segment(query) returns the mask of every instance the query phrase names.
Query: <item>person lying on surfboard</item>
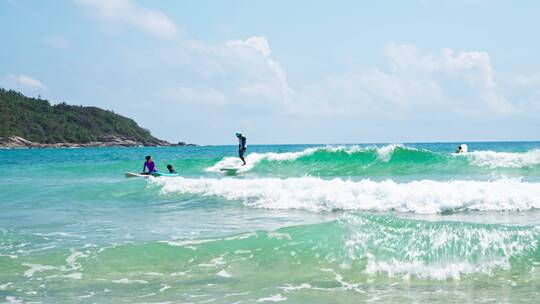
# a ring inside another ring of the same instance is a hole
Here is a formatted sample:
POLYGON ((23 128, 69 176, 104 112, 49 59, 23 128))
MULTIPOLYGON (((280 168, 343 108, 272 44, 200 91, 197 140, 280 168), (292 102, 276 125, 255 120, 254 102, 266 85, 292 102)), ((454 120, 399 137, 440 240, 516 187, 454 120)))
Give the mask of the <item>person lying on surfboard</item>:
POLYGON ((239 140, 239 151, 238 149, 239 155, 239 157, 242 161, 244 166, 245 164, 246 166, 246 162, 244 158, 244 154, 247 148, 247 138, 240 133, 238 132, 237 131, 236 136, 239 140))
POLYGON ((146 161, 144 164, 143 168, 143 172, 141 174, 145 175, 149 175, 153 173, 157 172, 156 166, 151 156, 150 155, 145 157, 146 161), (146 171, 148 168, 148 172, 146 171))
POLYGON ((176 172, 171 164, 169 164, 168 163, 167 168, 170 174, 175 174, 178 172, 176 172))

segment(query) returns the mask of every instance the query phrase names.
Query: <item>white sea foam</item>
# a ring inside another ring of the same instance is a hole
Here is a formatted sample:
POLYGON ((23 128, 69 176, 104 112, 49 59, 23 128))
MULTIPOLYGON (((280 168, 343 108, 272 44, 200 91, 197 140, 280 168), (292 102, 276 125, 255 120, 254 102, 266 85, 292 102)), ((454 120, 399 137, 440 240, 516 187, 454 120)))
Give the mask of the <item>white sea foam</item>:
POLYGON ((95 294, 96 293, 92 291, 92 292, 89 293, 89 294, 78 296, 79 299, 85 299, 93 297, 95 294))
POLYGON ((204 267, 212 267, 210 268, 216 267, 221 265, 225 265, 226 263, 223 256, 220 256, 213 259, 208 263, 203 263, 199 264, 199 266, 204 267))
POLYGON ((534 229, 518 229, 505 226, 490 226, 458 225, 454 223, 438 224, 420 222, 415 225, 407 226, 401 226, 396 230, 395 222, 379 222, 377 218, 351 216, 347 216, 342 219, 342 223, 349 227, 350 234, 344 245, 350 259, 367 259, 365 273, 372 275, 382 272, 390 277, 402 277, 406 280, 412 276, 423 279, 445 280, 450 279, 459 280, 463 275, 479 273, 491 276, 496 269, 507 270, 511 268, 511 259, 532 254, 537 249, 539 233, 534 229))
POLYGON ((369 274, 385 273, 390 277, 396 277, 401 276, 407 280, 411 276, 423 279, 427 279, 444 280, 448 279, 459 280, 462 275, 478 273, 490 275, 495 268, 506 269, 510 268, 508 260, 502 258, 495 260, 476 263, 464 262, 442 263, 439 265, 427 265, 419 261, 406 262, 397 260, 387 261, 376 261, 372 259, 368 259, 368 264, 365 271, 369 274))
POLYGON ((272 232, 268 232, 267 235, 270 238, 274 238, 279 240, 284 239, 292 240, 292 237, 287 233, 274 232, 276 231, 272 232))
POLYGON ((214 241, 213 239, 203 239, 201 240, 173 240, 161 241, 159 242, 165 243, 169 244, 167 245, 183 247, 192 245, 196 245, 214 241))
POLYGON ((485 166, 493 168, 502 167, 509 167, 516 168, 532 166, 540 164, 540 149, 534 149, 523 153, 511 152, 480 151, 476 151, 463 154, 457 154, 458 157, 466 157, 472 164, 480 166, 485 166))
POLYGON ((493 181, 468 181, 458 180, 446 182, 427 180, 399 183, 389 180, 378 182, 367 179, 356 181, 337 179, 328 180, 312 177, 282 179, 274 178, 244 179, 224 178, 220 179, 210 178, 190 179, 186 178, 164 179, 156 179, 151 182, 161 186, 161 193, 197 194, 205 196, 218 196, 230 200, 240 200, 247 206, 270 209, 299 209, 313 211, 352 210, 393 210, 405 212, 432 213, 461 210, 524 210, 540 208, 540 183, 529 183, 514 179, 504 179, 493 181))
POLYGON ((73 272, 75 273, 71 273, 67 275, 64 275, 64 277, 68 278, 75 279, 79 280, 82 279, 82 273, 78 272, 73 272))
MULTIPOLYGON (((382 161, 387 162, 391 160, 392 155, 396 148, 400 147, 403 148, 403 146, 398 144, 392 144, 377 148, 376 147, 376 151, 378 155, 378 159, 382 161)), ((412 148, 407 148, 410 149, 414 149, 412 148)))
POLYGON ((162 288, 159 289, 159 292, 164 292, 166 290, 171 288, 171 286, 166 284, 161 284, 162 288))
POLYGON ((219 271, 216 275, 221 277, 228 278, 229 278, 233 276, 224 269, 221 269, 223 270, 219 271))
POLYGON ((305 289, 311 289, 313 288, 311 284, 307 283, 303 283, 299 285, 284 284, 286 285, 278 288, 283 290, 283 291, 288 293, 288 292, 305 289))
POLYGON ((88 255, 82 252, 74 251, 72 251, 71 255, 66 258, 67 268, 65 269, 69 270, 73 270, 80 269, 81 266, 79 262, 78 261, 79 258, 83 258, 88 257, 88 255))
POLYGON ((8 282, 4 284, 1 284, 0 286, 0 290, 5 290, 13 284, 12 282, 8 282))
POLYGON ((72 237, 74 238, 79 236, 77 236, 69 233, 63 232, 53 232, 49 233, 36 233, 33 235, 40 236, 55 236, 68 237, 72 237))
POLYGON ((256 302, 280 302, 285 301, 288 299, 280 294, 275 294, 277 295, 271 295, 271 296, 258 299, 256 302))
POLYGON ((113 283, 124 284, 138 283, 143 284, 147 284, 148 282, 149 281, 141 280, 131 280, 127 278, 121 278, 123 279, 113 280, 112 281, 113 283))
POLYGON ((27 277, 31 277, 35 274, 33 273, 45 271, 52 270, 56 269, 56 267, 46 265, 36 264, 32 264, 24 263, 23 266, 26 266, 30 268, 24 272, 24 276, 27 277))
POLYGON ((18 299, 12 296, 8 296, 4 299, 6 299, 6 304, 19 304, 24 303, 23 300, 18 299))

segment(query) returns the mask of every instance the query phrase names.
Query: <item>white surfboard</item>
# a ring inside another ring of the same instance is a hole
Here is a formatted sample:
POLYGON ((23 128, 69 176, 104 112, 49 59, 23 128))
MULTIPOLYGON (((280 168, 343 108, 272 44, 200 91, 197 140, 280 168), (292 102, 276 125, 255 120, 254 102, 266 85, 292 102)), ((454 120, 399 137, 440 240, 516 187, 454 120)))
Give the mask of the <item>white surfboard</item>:
POLYGON ((235 175, 239 172, 237 171, 241 168, 228 167, 230 168, 220 168, 220 172, 221 171, 227 175, 235 175))
POLYGON ((151 175, 146 175, 130 172, 126 172, 125 175, 126 178, 140 177, 145 178, 147 178, 151 175))

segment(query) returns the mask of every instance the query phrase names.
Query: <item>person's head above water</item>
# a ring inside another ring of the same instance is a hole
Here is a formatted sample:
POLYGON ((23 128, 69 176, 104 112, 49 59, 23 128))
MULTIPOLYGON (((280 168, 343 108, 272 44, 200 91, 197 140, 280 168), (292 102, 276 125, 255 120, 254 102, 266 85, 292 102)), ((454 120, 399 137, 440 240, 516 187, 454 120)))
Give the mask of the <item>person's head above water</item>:
POLYGON ((145 158, 147 162, 152 160, 152 156, 149 155, 145 157, 145 158))
POLYGON ((243 135, 239 132, 237 132, 235 133, 236 137, 240 137, 243 135))
POLYGON ((169 171, 169 173, 176 173, 172 165, 170 163, 169 165, 168 163, 167 168, 169 171))

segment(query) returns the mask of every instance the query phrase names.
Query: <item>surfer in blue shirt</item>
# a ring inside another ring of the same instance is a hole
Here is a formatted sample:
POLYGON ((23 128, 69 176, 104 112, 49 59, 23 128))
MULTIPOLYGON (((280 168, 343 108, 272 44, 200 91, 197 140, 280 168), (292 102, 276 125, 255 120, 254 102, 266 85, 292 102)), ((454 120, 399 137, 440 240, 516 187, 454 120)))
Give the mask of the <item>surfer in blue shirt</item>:
POLYGON ((244 166, 245 164, 246 166, 246 162, 244 158, 244 154, 247 148, 247 140, 245 136, 244 136, 240 133, 236 133, 236 137, 238 138, 239 142, 239 151, 238 149, 239 155, 239 157, 242 161, 244 166))
POLYGON ((149 175, 156 172, 157 172, 156 166, 152 158, 152 156, 147 156, 145 157, 146 161, 144 164, 142 173, 140 174, 149 175), (148 172, 146 172, 146 169, 148 169, 148 172))

